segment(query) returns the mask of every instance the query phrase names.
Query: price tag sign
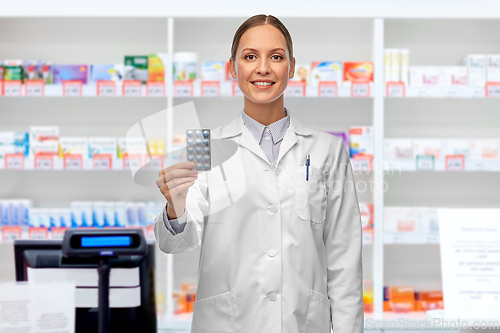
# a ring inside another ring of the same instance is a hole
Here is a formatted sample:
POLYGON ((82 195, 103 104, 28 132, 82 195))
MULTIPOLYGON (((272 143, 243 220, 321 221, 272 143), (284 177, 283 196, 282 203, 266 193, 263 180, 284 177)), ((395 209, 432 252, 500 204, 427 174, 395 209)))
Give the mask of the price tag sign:
POLYGON ((369 82, 352 82, 351 85, 351 97, 370 97, 370 86, 369 82))
POLYGON ((439 234, 430 234, 426 236, 426 243, 431 244, 439 244, 439 234))
POLYGON ((146 90, 147 88, 147 95, 151 97, 160 97, 165 96, 165 83, 163 82, 155 82, 153 81, 149 82, 148 80, 146 90))
POLYGON ((4 81, 4 96, 16 97, 22 95, 21 90, 22 84, 21 80, 16 80, 12 81, 4 81))
POLYGON ((149 239, 155 239, 154 230, 154 225, 151 225, 147 227, 146 232, 146 238, 149 239))
POLYGON ((288 84, 286 92, 287 96, 292 97, 304 97, 306 94, 306 82, 302 81, 288 81, 288 84))
POLYGON ((354 155, 352 158, 352 164, 353 170, 360 171, 368 171, 372 170, 373 164, 373 155, 354 155))
POLYGON ((456 88, 448 88, 446 92, 446 97, 453 98, 457 97, 459 96, 458 89, 456 88))
POLYGON ((3 82, 5 81, 1 80, 0 81, 0 96, 3 96, 3 91, 4 93, 3 86, 3 82))
POLYGON ((53 227, 51 232, 52 234, 52 239, 63 239, 64 237, 65 231, 70 228, 60 227, 53 227))
POLYGON ((114 81, 104 80, 101 80, 97 81, 97 96, 108 97, 116 96, 116 86, 114 81))
POLYGON ((12 243, 15 241, 13 240, 21 239, 22 235, 22 228, 17 226, 4 226, 6 227, 2 227, 2 241, 5 243, 12 243))
POLYGON ((464 155, 448 155, 445 157, 446 161, 446 170, 451 171, 462 171, 464 170, 465 162, 464 164, 465 159, 464 155))
POLYGON ((51 155, 36 155, 35 158, 35 169, 40 170, 52 170, 53 168, 53 156, 51 155))
POLYGON ((373 242, 373 236, 372 232, 363 232, 362 235, 362 243, 365 245, 372 244, 373 242))
POLYGON ((24 154, 5 154, 4 163, 5 161, 5 169, 13 169, 17 170, 24 169, 24 154))
POLYGON ((25 95, 31 97, 39 97, 44 96, 44 81, 42 80, 27 80, 25 83, 25 88, 26 92, 25 95))
POLYGON ((191 81, 175 81, 174 84, 174 92, 175 96, 180 97, 189 97, 193 95, 193 82, 191 81))
POLYGON ((105 154, 97 154, 93 156, 93 169, 96 170, 110 170, 112 167, 112 159, 111 155, 105 154))
POLYGON ((32 239, 48 239, 48 229, 44 227, 32 227, 30 228, 29 229, 29 238, 32 239))
POLYGON ((428 97, 429 93, 428 89, 424 87, 419 87, 416 92, 416 96, 419 97, 428 97))
POLYGON ((416 169, 419 170, 434 170, 434 156, 422 155, 417 155, 416 160, 416 169))
POLYGON ((323 97, 337 97, 338 95, 338 89, 337 82, 331 81, 321 81, 319 82, 318 91, 318 96, 323 97))
POLYGON ((486 96, 486 97, 493 98, 500 98, 500 82, 487 82, 485 87, 486 91, 485 90, 486 96))
POLYGON ((69 155, 64 155, 64 160, 63 158, 64 164, 64 169, 67 170, 79 170, 83 169, 83 159, 81 155, 75 155, 67 154, 69 155))
POLYGON ((404 82, 387 82, 386 85, 386 96, 389 97, 405 97, 405 86, 404 82))
POLYGON ((162 155, 151 155, 152 159, 149 161, 148 166, 147 168, 150 170, 159 170, 163 169, 163 159, 162 155))
POLYGON ((130 169, 134 170, 138 170, 143 166, 142 161, 141 155, 125 155, 123 158, 123 169, 126 170, 130 170, 130 169))
POLYGON ((239 88, 237 80, 233 80, 232 83, 232 95, 235 96, 243 96, 243 94, 239 88))
POLYGON ((68 97, 82 96, 82 83, 81 81, 77 81, 70 80, 68 81, 63 81, 63 96, 68 97))
POLYGON ((202 81, 201 84, 201 95, 205 97, 209 97, 220 96, 220 82, 218 81, 202 81))
POLYGON ((126 97, 141 97, 142 81, 138 80, 126 80, 124 81, 123 82, 122 91, 122 95, 126 97))

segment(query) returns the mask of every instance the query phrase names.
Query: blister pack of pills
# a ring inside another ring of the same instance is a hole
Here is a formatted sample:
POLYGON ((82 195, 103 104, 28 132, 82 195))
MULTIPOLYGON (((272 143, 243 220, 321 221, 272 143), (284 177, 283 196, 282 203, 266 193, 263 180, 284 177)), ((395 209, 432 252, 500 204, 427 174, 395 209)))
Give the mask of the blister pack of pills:
POLYGON ((187 160, 196 163, 194 168, 200 171, 207 171, 211 170, 211 138, 209 129, 187 129, 186 132, 187 156, 187 160))

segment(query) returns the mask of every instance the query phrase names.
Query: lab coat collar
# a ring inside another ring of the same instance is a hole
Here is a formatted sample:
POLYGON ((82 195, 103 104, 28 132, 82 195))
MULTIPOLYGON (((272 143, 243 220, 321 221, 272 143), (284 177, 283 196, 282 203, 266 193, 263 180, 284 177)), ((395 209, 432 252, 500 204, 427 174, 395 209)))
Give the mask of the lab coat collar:
MULTIPOLYGON (((270 164, 262 149, 256 141, 252 134, 244 124, 241 114, 240 114, 229 123, 221 128, 221 139, 227 139, 232 138, 241 146, 247 149, 262 159, 268 164, 270 164)), ((300 122, 290 113, 290 123, 280 147, 279 154, 276 165, 278 165, 283 156, 299 141, 298 136, 307 136, 312 134, 312 130, 300 122)))

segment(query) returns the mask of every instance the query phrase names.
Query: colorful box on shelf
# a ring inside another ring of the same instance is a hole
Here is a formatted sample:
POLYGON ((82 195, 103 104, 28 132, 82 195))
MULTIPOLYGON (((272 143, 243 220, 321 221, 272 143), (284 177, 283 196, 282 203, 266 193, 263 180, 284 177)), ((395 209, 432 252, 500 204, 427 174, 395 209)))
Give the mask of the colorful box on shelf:
POLYGON ((439 232, 438 212, 437 208, 417 207, 384 207, 384 232, 387 233, 421 233, 420 234, 435 233, 439 232))
POLYGON ((410 312, 415 311, 415 291, 413 287, 407 286, 401 287, 384 287, 384 311, 394 312, 401 313, 406 313, 410 312))

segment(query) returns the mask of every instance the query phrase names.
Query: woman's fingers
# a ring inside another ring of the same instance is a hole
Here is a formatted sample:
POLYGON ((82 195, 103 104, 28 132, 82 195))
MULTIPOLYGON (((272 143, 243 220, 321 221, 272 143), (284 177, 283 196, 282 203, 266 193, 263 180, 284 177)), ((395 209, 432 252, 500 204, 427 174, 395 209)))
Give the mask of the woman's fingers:
POLYGON ((195 181, 193 180, 179 185, 174 188, 171 190, 169 190, 171 197, 176 197, 178 194, 187 189, 195 183, 195 181))
POLYGON ((162 179, 157 180, 157 185, 162 189, 171 191, 172 190, 176 187, 187 182, 193 181, 193 182, 197 179, 197 176, 196 176, 191 177, 175 178, 164 184, 162 179))

